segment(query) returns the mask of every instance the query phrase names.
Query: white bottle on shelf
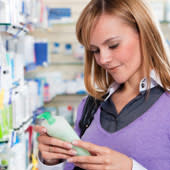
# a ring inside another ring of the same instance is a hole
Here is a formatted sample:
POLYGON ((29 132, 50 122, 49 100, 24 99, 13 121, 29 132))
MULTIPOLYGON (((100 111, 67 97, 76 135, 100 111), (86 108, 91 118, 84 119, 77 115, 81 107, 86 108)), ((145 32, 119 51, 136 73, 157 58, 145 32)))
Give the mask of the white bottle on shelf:
POLYGON ((164 12, 165 6, 165 1, 163 0, 150 0, 149 3, 151 7, 153 10, 154 14, 157 18, 159 21, 164 21, 164 14, 165 10, 164 12))
POLYGON ((0 0, 0 24, 5 24, 9 25, 11 22, 10 17, 11 19, 10 12, 10 1, 9 0, 5 1, 4 0, 0 0))
POLYGON ((168 22, 170 22, 170 0, 166 0, 166 4, 165 7, 166 5, 165 10, 165 20, 168 22))

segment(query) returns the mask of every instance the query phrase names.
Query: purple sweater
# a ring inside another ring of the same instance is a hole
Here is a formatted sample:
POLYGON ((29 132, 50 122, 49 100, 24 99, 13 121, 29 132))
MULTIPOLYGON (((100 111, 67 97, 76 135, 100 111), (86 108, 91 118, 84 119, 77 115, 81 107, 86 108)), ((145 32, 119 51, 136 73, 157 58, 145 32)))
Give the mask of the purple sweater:
MULTIPOLYGON (((149 170, 170 170, 170 94, 165 93, 156 101, 157 102, 141 116, 127 126, 122 129, 118 131, 113 133, 109 133, 102 128, 100 122, 100 107, 95 115, 94 119, 90 126, 86 131, 82 138, 82 140, 90 142, 101 146, 105 146, 122 153, 132 158, 149 170)), ((79 106, 78 111, 78 115, 75 128, 78 134, 80 131, 78 125, 81 117, 84 104, 86 99, 84 99, 79 106)), ((74 166, 70 163, 66 163, 64 170, 72 170, 74 166)))

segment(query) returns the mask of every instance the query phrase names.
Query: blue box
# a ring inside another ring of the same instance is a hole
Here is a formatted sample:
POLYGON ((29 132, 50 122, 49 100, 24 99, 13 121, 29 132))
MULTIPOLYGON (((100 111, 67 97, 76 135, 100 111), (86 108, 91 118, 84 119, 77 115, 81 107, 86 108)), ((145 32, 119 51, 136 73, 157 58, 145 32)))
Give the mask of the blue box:
POLYGON ((46 42, 38 42, 34 44, 35 55, 36 61, 36 65, 41 66, 45 63, 49 62, 48 61, 48 43, 46 42))

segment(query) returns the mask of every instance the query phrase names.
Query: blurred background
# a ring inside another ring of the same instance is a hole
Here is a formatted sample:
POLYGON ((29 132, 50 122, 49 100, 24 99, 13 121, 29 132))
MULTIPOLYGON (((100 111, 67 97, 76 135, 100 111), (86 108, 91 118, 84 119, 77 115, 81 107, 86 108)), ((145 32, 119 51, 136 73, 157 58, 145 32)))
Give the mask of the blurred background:
MULTIPOLYGON (((78 105, 82 98, 87 95, 84 85, 84 76, 83 72, 84 60, 84 49, 82 45, 78 43, 75 33, 75 27, 77 19, 82 10, 89 0, 0 0, 0 170, 37 170, 37 143, 36 139, 38 135, 33 130, 33 125, 38 124, 36 116, 45 112, 49 112, 54 115, 59 115, 64 116, 71 125, 74 126, 75 119, 78 105)), ((159 22, 167 43, 170 47, 170 0, 149 0, 155 14, 159 22)))

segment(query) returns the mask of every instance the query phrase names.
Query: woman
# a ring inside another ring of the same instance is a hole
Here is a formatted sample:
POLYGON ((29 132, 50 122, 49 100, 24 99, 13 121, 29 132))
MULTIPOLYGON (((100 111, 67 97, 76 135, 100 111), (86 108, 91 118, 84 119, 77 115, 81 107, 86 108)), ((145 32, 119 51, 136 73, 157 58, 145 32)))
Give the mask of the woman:
MULTIPOLYGON (((98 99, 102 100, 101 104, 95 115, 94 119, 89 127, 85 132, 80 141, 75 141, 71 144, 47 136, 43 127, 37 127, 34 129, 42 135, 39 138, 39 148, 43 161, 40 161, 40 170, 47 169, 56 169, 59 165, 60 160, 67 159, 65 170, 79 169, 96 170, 102 170, 106 169, 113 170, 142 170, 146 169, 153 170, 166 170, 170 169, 170 106, 170 96, 169 92, 170 86, 170 65, 165 46, 158 28, 148 7, 143 0, 91 0, 82 13, 77 23, 77 36, 79 41, 84 45, 86 53, 85 58, 85 83, 88 93, 98 99), (73 144, 88 150, 92 156, 76 156, 75 150, 71 149, 73 144)), ((75 129, 80 134, 79 123, 86 98, 79 105, 75 129)))

